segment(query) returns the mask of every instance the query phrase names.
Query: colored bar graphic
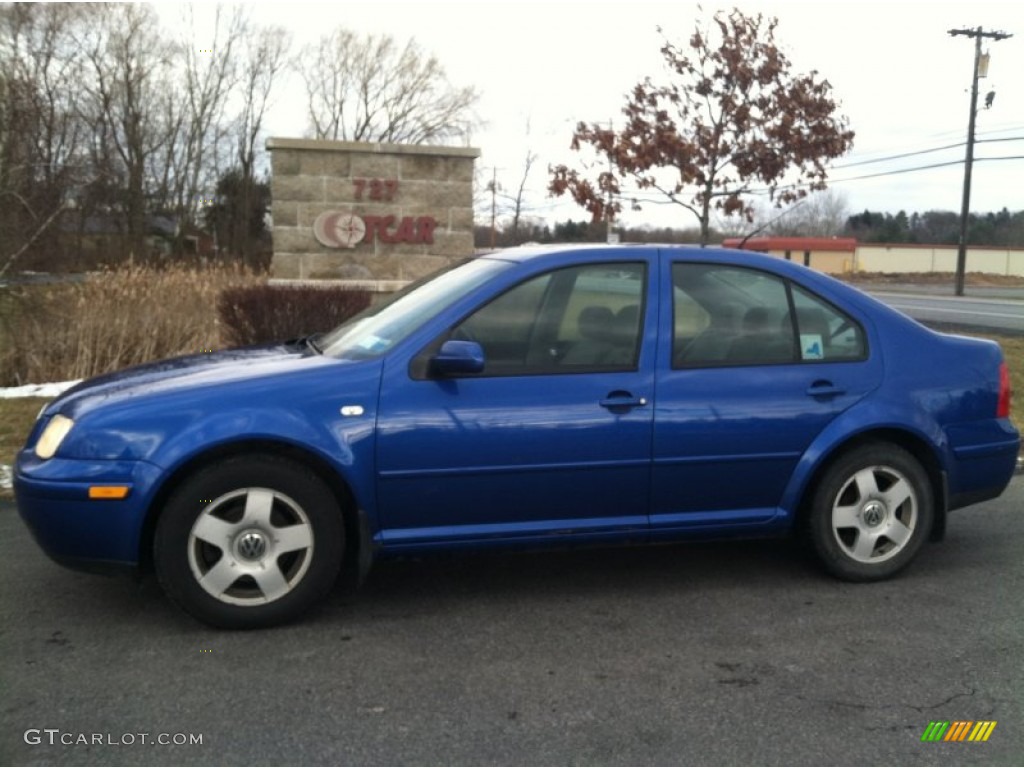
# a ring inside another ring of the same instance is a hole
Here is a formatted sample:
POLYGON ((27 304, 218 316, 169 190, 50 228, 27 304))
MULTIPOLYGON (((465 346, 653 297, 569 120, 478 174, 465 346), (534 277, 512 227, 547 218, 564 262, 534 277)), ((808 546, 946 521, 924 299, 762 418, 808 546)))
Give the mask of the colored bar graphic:
POLYGON ((971 741, 976 742, 988 741, 998 721, 931 721, 920 738, 922 742, 936 742, 940 741, 953 742, 971 741))
POLYGON ((943 741, 961 741, 966 737, 968 730, 974 723, 970 721, 954 721, 949 731, 943 741))
POLYGON ((968 739, 971 741, 987 741, 991 735, 996 725, 996 721, 981 721, 978 722, 968 739))

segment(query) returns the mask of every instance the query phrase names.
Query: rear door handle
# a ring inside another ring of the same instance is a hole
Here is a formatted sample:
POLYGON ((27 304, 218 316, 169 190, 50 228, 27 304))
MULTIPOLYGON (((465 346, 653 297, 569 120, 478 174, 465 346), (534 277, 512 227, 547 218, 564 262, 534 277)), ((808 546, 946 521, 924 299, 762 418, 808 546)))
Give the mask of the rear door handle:
POLYGON ((806 391, 807 395, 813 397, 832 397, 845 394, 845 389, 839 387, 828 381, 820 380, 813 383, 806 391))

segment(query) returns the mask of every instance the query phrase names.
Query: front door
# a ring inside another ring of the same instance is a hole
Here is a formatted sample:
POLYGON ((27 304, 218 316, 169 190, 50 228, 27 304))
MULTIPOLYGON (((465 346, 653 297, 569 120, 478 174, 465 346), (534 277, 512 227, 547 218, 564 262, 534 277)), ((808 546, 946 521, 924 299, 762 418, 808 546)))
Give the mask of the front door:
POLYGON ((534 275, 479 308, 411 359, 389 359, 383 378, 378 419, 378 503, 382 543, 395 548, 461 541, 542 539, 575 535, 593 538, 647 528, 653 408, 653 376, 656 329, 654 303, 648 300, 657 272, 647 260, 588 263, 534 275), (486 363, 482 374, 443 378, 430 374, 429 357, 447 339, 473 340, 483 347, 486 363))

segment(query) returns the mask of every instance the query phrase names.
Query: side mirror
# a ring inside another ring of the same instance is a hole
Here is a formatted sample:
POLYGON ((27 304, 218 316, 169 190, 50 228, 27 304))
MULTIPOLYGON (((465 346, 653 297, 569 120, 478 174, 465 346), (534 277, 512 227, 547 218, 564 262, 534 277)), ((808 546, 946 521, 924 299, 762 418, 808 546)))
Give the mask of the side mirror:
POLYGON ((444 343, 437 354, 430 361, 430 369, 435 375, 446 376, 473 374, 481 373, 485 366, 485 358, 483 349, 479 343, 471 341, 449 340, 444 343))

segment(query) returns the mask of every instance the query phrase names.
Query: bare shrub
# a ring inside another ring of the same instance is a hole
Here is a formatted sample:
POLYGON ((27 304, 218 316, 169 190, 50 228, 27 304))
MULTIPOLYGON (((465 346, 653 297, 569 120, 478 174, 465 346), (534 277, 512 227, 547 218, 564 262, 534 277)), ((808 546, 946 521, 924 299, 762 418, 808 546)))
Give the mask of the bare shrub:
POLYGON ((324 288, 313 286, 283 286, 254 285, 229 288, 220 294, 219 309, 225 341, 230 345, 253 345, 302 337, 316 332, 329 330, 369 306, 372 297, 367 291, 347 288, 324 288))
POLYGON ((130 265, 89 275, 83 282, 41 286, 29 286, 7 291, 0 304, 0 385, 7 385, 86 378, 152 360, 224 346, 217 310, 219 292, 231 286, 258 284, 262 279, 246 269, 231 265, 216 265, 203 268, 176 266, 156 270, 130 265))

